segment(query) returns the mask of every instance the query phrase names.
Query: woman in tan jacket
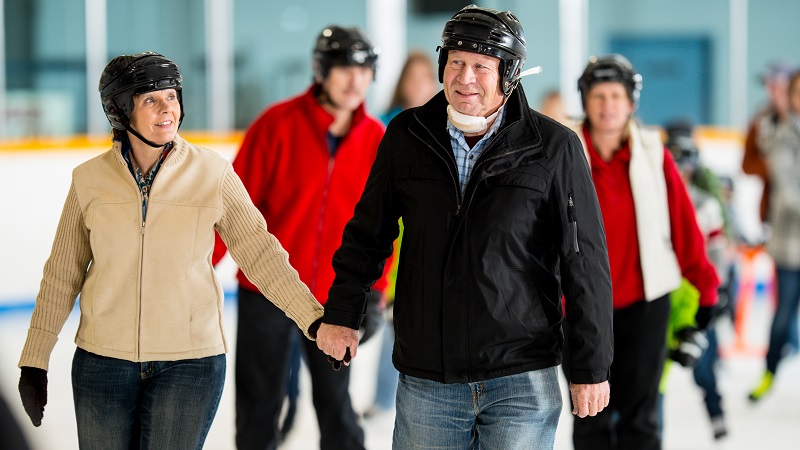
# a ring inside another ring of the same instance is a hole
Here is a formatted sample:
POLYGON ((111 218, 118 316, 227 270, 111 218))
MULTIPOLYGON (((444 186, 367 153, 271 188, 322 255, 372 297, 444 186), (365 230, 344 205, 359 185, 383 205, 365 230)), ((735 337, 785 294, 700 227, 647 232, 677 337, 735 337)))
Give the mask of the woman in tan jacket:
POLYGON ((176 64, 159 54, 148 52, 112 58, 102 74, 99 89, 104 110, 113 128, 113 148, 74 169, 71 184, 41 284, 26 341, 19 364, 21 371, 19 387, 25 409, 35 426, 40 426, 46 399, 48 361, 58 335, 80 294, 80 322, 75 340, 77 347, 71 368, 79 444, 82 449, 168 448, 173 449, 201 449, 220 401, 225 377, 227 343, 222 327, 223 293, 211 263, 215 229, 223 237, 235 261, 255 284, 312 339, 323 310, 288 262, 288 255, 271 233, 228 161, 216 153, 190 144, 176 134, 183 118, 181 75, 176 64))

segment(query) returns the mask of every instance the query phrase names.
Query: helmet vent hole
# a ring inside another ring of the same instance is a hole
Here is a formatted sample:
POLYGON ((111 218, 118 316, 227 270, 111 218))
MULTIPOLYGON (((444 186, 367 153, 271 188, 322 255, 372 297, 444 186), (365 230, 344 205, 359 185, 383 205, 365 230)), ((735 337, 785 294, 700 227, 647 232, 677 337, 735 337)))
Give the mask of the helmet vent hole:
POLYGON ((499 33, 495 30, 492 30, 489 35, 489 40, 496 43, 501 44, 503 43, 503 35, 499 33))

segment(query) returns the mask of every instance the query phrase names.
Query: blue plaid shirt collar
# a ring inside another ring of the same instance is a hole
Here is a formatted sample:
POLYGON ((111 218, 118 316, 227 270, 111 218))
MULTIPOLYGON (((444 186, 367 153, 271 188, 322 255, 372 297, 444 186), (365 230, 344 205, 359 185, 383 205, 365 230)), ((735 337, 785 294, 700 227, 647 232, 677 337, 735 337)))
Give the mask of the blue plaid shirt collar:
POLYGON ((447 130, 449 134, 451 145, 455 159, 459 177, 460 191, 463 194, 476 161, 477 161, 482 153, 504 121, 505 111, 502 105, 495 120, 488 130, 475 146, 470 148, 465 139, 463 132, 455 127, 448 118, 447 123, 447 130))

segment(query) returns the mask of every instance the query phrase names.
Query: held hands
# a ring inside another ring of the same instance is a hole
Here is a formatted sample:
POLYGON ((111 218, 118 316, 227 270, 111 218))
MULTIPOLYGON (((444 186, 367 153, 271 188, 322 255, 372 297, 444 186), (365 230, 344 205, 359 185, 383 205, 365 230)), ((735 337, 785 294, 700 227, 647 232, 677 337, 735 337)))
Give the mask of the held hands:
POLYGON ((316 340, 318 348, 329 356, 329 360, 333 365, 334 370, 339 370, 342 364, 349 365, 350 361, 356 357, 358 342, 358 330, 352 329, 347 327, 322 323, 316 333, 316 340))
POLYGON ((43 369, 23 366, 21 369, 21 374, 18 387, 23 405, 34 426, 40 427, 43 416, 44 407, 47 403, 47 372, 43 369))
POLYGON ((582 418, 589 416, 594 416, 608 406, 610 398, 610 389, 608 381, 595 384, 576 384, 570 383, 570 391, 573 407, 572 414, 582 418))

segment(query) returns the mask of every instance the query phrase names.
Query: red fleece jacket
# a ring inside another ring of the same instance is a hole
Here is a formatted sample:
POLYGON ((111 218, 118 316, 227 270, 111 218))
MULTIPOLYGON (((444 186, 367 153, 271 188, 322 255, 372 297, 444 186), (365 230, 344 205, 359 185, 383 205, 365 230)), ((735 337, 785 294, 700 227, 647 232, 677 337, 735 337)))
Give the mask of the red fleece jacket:
MULTIPOLYGON (((354 208, 360 197, 384 131, 383 124, 366 113, 363 103, 354 113, 350 132, 342 139, 334 157, 330 154, 327 139, 327 131, 334 118, 316 102, 313 85, 304 94, 269 107, 252 123, 233 162, 233 167, 249 192, 254 203, 264 216, 269 231, 275 235, 289 254, 289 261, 320 303, 324 304, 335 275, 331 265, 333 253, 340 246, 344 227, 353 215, 354 208)), ((228 250, 218 235, 213 257, 215 265, 228 250)), ((241 287, 257 291, 257 289, 240 271, 237 276, 241 287)), ((373 286, 381 291, 386 285, 385 276, 373 286)))

